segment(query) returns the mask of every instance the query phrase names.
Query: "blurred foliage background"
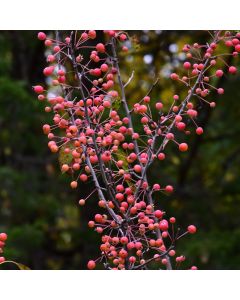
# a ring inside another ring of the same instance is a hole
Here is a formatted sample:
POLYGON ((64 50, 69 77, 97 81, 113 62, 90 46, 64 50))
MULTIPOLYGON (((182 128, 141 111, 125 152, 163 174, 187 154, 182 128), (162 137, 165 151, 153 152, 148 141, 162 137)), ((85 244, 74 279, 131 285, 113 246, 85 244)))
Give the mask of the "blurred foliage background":
MULTIPOLYGON (((36 39, 37 31, 0 31, 0 231, 6 231, 9 237, 5 251, 6 258, 20 262, 34 269, 86 269, 87 260, 98 256, 98 247, 99 235, 87 228, 87 222, 98 209, 95 197, 91 198, 84 207, 80 209, 77 201, 93 189, 92 183, 80 185, 78 189, 73 191, 69 187, 70 177, 61 174, 57 157, 48 150, 46 137, 42 134, 42 124, 50 122, 50 116, 44 112, 44 105, 38 102, 32 90, 33 85, 46 83, 42 71, 46 64, 44 44, 36 39)), ((158 177, 160 184, 172 184, 176 187, 173 196, 159 196, 160 205, 170 216, 175 215, 179 225, 184 228, 191 223, 196 224, 199 229, 197 234, 180 240, 178 246, 179 253, 187 256, 186 266, 196 265, 201 269, 240 269, 240 182, 239 178, 240 152, 239 136, 240 132, 240 75, 222 77, 220 84, 226 89, 224 96, 213 95, 219 105, 213 110, 203 106, 199 121, 205 132, 203 136, 191 135, 189 139, 190 149, 187 153, 179 153, 174 145, 169 144, 167 148, 167 157, 165 161, 156 164, 149 174, 151 182, 158 177)), ((170 103, 172 95, 177 92, 181 94, 180 86, 174 86, 167 78, 171 72, 179 69, 184 58, 179 52, 184 44, 205 41, 211 37, 207 31, 129 31, 131 50, 120 58, 123 78, 126 82, 134 69, 134 77, 127 89, 127 94, 130 105, 142 98, 157 78, 161 78, 151 94, 153 100, 161 100, 165 103, 170 103)))

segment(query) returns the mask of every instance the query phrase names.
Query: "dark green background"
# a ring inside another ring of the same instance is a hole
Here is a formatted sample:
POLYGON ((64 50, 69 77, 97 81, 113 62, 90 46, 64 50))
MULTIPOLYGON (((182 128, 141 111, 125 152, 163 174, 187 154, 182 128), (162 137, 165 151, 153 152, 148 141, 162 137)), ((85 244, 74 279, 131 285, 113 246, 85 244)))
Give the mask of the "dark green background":
MULTIPOLYGON (((47 139, 42 132, 42 125, 50 120, 50 116, 44 112, 44 105, 38 102, 30 87, 36 84, 44 84, 42 69, 46 66, 43 43, 36 39, 37 32, 29 31, 0 31, 0 231, 6 231, 9 237, 5 251, 6 258, 20 262, 34 269, 85 269, 87 260, 98 256, 99 236, 87 227, 87 222, 98 209, 95 198, 91 199, 84 208, 78 206, 78 200, 87 194, 93 188, 92 184, 80 185, 78 189, 73 191, 69 187, 70 177, 60 174, 57 155, 51 154, 47 146, 47 139)), ((175 192, 171 197, 159 196, 160 206, 168 212, 168 216, 176 216, 179 225, 183 228, 193 222, 199 229, 197 234, 183 239, 178 243, 179 254, 187 255, 186 268, 193 264, 202 269, 240 269, 240 230, 239 226, 240 204, 240 184, 239 175, 240 153, 240 76, 236 75, 223 78, 215 84, 225 87, 225 94, 221 97, 214 95, 218 104, 215 110, 211 110, 206 107, 201 111, 199 121, 205 132, 202 138, 194 135, 188 139, 190 150, 186 153, 179 153, 174 145, 168 145, 167 159, 160 164, 156 164, 149 174, 151 180, 158 178, 161 184, 174 184, 175 192)), ((134 79, 129 86, 127 94, 130 104, 142 97, 161 70, 168 72, 174 65, 177 71, 180 58, 174 50, 177 44, 179 49, 186 43, 206 41, 209 37, 208 32, 198 31, 138 31, 130 32, 133 48, 129 54, 121 57, 121 65, 124 81, 135 70, 134 79), (149 53, 153 59, 152 63, 146 64, 142 58, 149 53)), ((175 86, 160 72, 160 81, 151 96, 154 101, 160 99, 168 103, 174 92, 179 92, 180 86, 175 86)), ((235 63, 240 63, 238 58, 235 63)))

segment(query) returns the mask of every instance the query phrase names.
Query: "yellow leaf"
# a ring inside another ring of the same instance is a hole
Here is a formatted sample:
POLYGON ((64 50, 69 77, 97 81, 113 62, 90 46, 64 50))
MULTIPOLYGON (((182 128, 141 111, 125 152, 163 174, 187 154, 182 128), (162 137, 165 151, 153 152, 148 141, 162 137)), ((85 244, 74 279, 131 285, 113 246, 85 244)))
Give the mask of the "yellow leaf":
POLYGON ((73 157, 71 151, 69 152, 71 153, 65 153, 65 149, 67 148, 74 149, 74 145, 73 142, 69 142, 67 143, 60 148, 59 153, 58 159, 59 161, 60 167, 64 164, 70 164, 72 161, 73 157))
POLYGON ((30 270, 30 268, 20 263, 19 263, 12 261, 5 261, 1 263, 0 264, 0 265, 4 264, 9 263, 15 264, 18 268, 20 270, 30 270))

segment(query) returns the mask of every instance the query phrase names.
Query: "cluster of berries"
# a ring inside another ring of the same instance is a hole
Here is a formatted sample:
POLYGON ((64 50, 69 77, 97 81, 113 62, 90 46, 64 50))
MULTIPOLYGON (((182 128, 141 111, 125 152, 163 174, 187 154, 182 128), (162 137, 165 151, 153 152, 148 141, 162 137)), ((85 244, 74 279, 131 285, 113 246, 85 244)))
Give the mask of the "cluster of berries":
MULTIPOLYGON (((203 134, 203 128, 197 125, 198 103, 206 103, 215 108, 216 103, 207 99, 214 89, 220 95, 224 93, 223 88, 214 88, 215 79, 223 76, 226 63, 223 58, 223 51, 219 44, 223 42, 234 58, 240 51, 239 33, 234 34, 215 32, 212 43, 185 45, 183 49, 187 60, 183 64, 184 76, 174 73, 170 75, 171 80, 182 82, 186 90, 186 96, 173 95, 173 104, 166 110, 163 101, 155 100, 148 94, 129 108, 125 94, 125 86, 122 80, 118 62, 117 44, 121 45, 121 50, 127 52, 126 43, 128 36, 126 32, 110 30, 104 31, 105 37, 104 41, 93 43, 98 36, 95 30, 80 32, 72 32, 63 39, 47 37, 42 31, 38 35, 38 39, 44 42, 48 50, 47 60, 48 66, 42 71, 50 83, 46 91, 42 85, 33 86, 40 102, 46 102, 45 111, 53 114, 52 123, 43 125, 43 131, 49 139, 48 146, 51 151, 62 157, 61 171, 71 174, 73 178, 70 185, 73 189, 78 187, 79 181, 84 182, 93 181, 94 185, 92 193, 98 193, 98 205, 102 212, 95 215, 88 225, 102 235, 102 242, 100 246, 101 257, 89 261, 88 268, 94 269, 97 262, 101 262, 107 269, 144 269, 153 261, 160 263, 160 267, 172 268, 172 256, 177 266, 186 259, 183 255, 176 255, 175 242, 188 233, 192 234, 196 233, 196 227, 190 224, 183 234, 174 228, 176 220, 174 217, 167 219, 164 212, 152 197, 156 192, 170 193, 174 190, 172 185, 162 186, 157 182, 150 186, 146 173, 154 161, 166 159, 166 146, 170 141, 176 144, 180 152, 187 152, 188 144, 184 141, 178 142, 178 133, 185 135, 191 134, 190 126, 194 125, 197 136, 203 134), (142 126, 140 131, 134 130, 133 119, 142 126), (152 106, 156 109, 158 115, 152 113, 152 106)), ((238 70, 233 66, 227 66, 227 72, 235 74, 238 70)), ((79 205, 85 205, 88 196, 79 200, 79 205)))
MULTIPOLYGON (((3 248, 4 250, 5 243, 7 239, 7 234, 5 233, 0 233, 0 255, 3 253, 3 248)), ((0 264, 1 262, 2 264, 5 260, 5 257, 4 256, 0 256, 0 264)))

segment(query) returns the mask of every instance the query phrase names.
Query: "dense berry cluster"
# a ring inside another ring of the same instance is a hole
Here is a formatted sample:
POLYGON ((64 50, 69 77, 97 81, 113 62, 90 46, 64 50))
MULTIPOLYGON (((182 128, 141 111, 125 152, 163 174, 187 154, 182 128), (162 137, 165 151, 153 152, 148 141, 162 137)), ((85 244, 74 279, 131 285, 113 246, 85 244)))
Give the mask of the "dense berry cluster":
POLYGON ((5 233, 0 233, 0 258, 0 263, 3 263, 5 261, 5 257, 3 256, 1 256, 2 255, 6 240, 7 240, 7 234, 5 233))
MULTIPOLYGON (((186 259, 183 255, 177 253, 175 247, 177 240, 189 233, 194 234, 197 230, 194 225, 189 225, 186 231, 181 232, 175 225, 176 221, 174 217, 168 218, 159 203, 155 203, 155 193, 173 193, 173 185, 162 186, 159 182, 149 185, 147 171, 155 160, 163 161, 166 156, 166 145, 173 142, 182 153, 188 150, 188 146, 183 137, 191 133, 190 126, 194 126, 197 135, 203 134, 203 129, 197 125, 198 107, 199 102, 208 103, 210 107, 215 107, 216 102, 207 100, 215 89, 219 95, 224 93, 223 88, 214 86, 217 78, 223 76, 226 68, 223 52, 234 57, 240 52, 240 33, 233 34, 229 32, 214 31, 210 44, 201 45, 196 43, 192 45, 185 45, 183 51, 187 57, 183 65, 183 75, 173 73, 169 76, 172 80, 182 82, 187 95, 181 99, 180 95, 173 95, 173 102, 170 108, 165 108, 164 102, 150 98, 150 92, 129 108, 125 94, 125 89, 128 83, 123 83, 119 68, 117 51, 121 46, 121 51, 127 51, 126 42, 128 36, 126 32, 110 30, 104 31, 104 41, 93 43, 97 38, 97 32, 93 30, 81 32, 73 32, 65 36, 58 32, 56 38, 48 37, 42 31, 38 35, 38 39, 44 41, 48 51, 47 60, 48 65, 42 70, 50 83, 47 91, 41 84, 33 87, 40 101, 46 101, 45 112, 53 114, 53 124, 44 124, 43 129, 49 140, 48 147, 53 153, 59 152, 62 158, 61 171, 71 174, 73 178, 70 184, 73 189, 77 188, 79 181, 84 182, 93 181, 93 193, 97 193, 99 212, 88 224, 90 228, 94 228, 101 235, 100 254, 99 258, 88 262, 88 269, 94 269, 97 263, 102 263, 106 269, 146 269, 153 260, 161 268, 172 269, 172 263, 177 267, 186 259), (134 129, 133 120, 137 120, 143 129, 137 133, 134 129), (182 140, 178 141, 176 132, 182 132, 182 140), (151 107, 156 109, 158 115, 152 114, 151 107)), ((227 72, 234 74, 238 71, 236 67, 227 65, 227 72)), ((78 200, 80 205, 86 204, 87 198, 78 200)))

